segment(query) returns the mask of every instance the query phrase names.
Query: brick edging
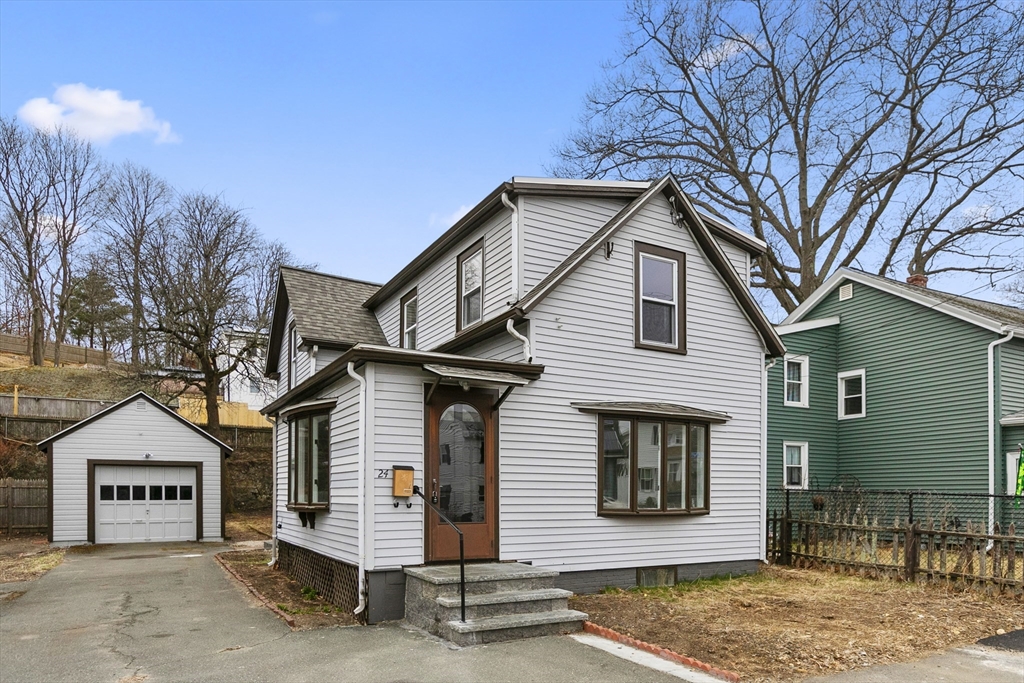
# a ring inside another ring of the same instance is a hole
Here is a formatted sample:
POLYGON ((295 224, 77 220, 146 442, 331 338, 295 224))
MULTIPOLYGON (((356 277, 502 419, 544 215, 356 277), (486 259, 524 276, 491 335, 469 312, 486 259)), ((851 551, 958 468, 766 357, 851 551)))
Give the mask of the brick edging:
POLYGON ((245 579, 224 560, 220 557, 220 553, 214 555, 214 559, 232 576, 246 587, 248 591, 286 623, 290 628, 295 628, 296 624, 294 618, 278 608, 278 607, 255 588, 250 582, 245 579))
POLYGON ((737 673, 712 666, 696 659, 679 654, 675 652, 619 633, 612 629, 601 626, 589 621, 584 621, 584 631, 634 648, 680 664, 698 669, 732 683, 739 683, 741 677, 737 673))

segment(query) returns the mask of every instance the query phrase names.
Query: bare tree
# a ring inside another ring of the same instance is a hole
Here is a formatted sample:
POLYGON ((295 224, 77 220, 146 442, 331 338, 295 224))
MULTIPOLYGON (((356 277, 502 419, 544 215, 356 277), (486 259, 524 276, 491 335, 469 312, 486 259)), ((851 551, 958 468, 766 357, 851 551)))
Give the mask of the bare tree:
POLYGON ((29 335, 29 354, 33 365, 42 365, 44 361, 46 334, 45 318, 46 302, 46 266, 52 254, 53 245, 47 234, 47 212, 52 190, 40 141, 41 133, 27 131, 12 120, 0 118, 0 185, 3 191, 3 204, 0 219, 0 247, 4 264, 3 269, 18 276, 22 290, 27 294, 30 308, 29 335))
POLYGON ((239 343, 227 344, 227 336, 235 328, 257 332, 267 332, 274 292, 264 284, 271 275, 264 271, 277 265, 268 254, 281 248, 267 245, 241 210, 226 204, 220 197, 195 192, 179 198, 168 224, 151 230, 145 240, 142 256, 142 273, 148 309, 147 318, 149 328, 178 358, 180 367, 167 369, 169 374, 184 384, 201 388, 205 397, 208 431, 217 436, 220 425, 218 401, 222 380, 237 369, 252 361, 254 350, 262 343, 262 336, 255 334, 240 339, 239 343))
POLYGON ((1024 203, 1021 186, 1024 163, 1024 16, 1020 4, 998 0, 744 0, 671 0, 665 3, 637 0, 628 11, 629 29, 621 62, 609 65, 607 81, 592 92, 581 125, 558 152, 561 161, 555 174, 649 178, 671 170, 681 178, 703 210, 749 228, 770 247, 755 266, 753 286, 768 288, 786 311, 792 311, 838 266, 857 266, 890 276, 900 266, 913 276, 962 271, 991 275, 1007 270, 1024 243, 1024 203))
POLYGON ((146 327, 143 279, 143 249, 152 231, 161 229, 169 220, 173 192, 167 183, 147 169, 126 161, 112 171, 107 196, 104 249, 113 267, 112 275, 131 309, 130 361, 137 370, 143 362, 142 353, 147 347, 144 335, 146 327))

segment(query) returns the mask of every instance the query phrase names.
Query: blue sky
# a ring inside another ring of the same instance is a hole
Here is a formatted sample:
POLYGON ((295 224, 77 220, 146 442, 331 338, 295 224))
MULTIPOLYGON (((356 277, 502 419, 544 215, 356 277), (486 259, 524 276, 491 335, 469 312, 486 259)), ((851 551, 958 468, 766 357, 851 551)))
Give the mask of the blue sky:
POLYGON ((600 64, 618 52, 623 6, 620 2, 556 3, 163 3, 11 2, 0 2, 0 113, 11 117, 28 101, 43 97, 55 103, 57 86, 81 83, 89 89, 113 90, 151 110, 141 132, 116 137, 99 148, 109 160, 131 159, 154 170, 180 189, 222 192, 228 201, 247 208, 253 221, 267 235, 285 242, 298 258, 336 273, 383 283, 449 226, 452 218, 512 175, 543 175, 553 148, 574 125, 587 91, 601 76, 600 64))

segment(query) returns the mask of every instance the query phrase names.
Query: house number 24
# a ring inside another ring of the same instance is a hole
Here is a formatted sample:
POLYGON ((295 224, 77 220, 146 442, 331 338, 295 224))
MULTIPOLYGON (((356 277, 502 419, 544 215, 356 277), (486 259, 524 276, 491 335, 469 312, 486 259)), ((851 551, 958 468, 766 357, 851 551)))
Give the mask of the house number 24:
POLYGON ((388 479, 391 475, 391 469, 376 469, 376 479, 388 479))

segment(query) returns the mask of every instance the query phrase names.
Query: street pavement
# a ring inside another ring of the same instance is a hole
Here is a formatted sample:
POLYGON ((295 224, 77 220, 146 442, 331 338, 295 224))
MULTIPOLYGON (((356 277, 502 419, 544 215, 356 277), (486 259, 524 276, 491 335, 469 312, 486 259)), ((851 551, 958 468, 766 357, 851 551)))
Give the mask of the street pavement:
POLYGON ((644 667, 565 637, 550 637, 456 649, 429 635, 394 625, 294 631, 255 600, 214 562, 213 554, 228 547, 194 544, 96 546, 86 553, 68 553, 63 564, 36 581, 17 587, 26 593, 13 600, 0 601, 0 683, 91 681, 131 683, 170 681, 294 681, 425 682, 530 681, 556 683, 560 681, 678 683, 679 678, 644 667))

